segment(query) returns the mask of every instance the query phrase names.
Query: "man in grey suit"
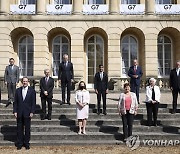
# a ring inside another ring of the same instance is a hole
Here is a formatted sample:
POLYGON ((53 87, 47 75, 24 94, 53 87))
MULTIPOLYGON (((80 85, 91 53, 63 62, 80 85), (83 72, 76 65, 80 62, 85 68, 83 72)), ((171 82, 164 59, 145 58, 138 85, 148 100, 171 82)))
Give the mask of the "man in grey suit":
POLYGON ((15 94, 16 86, 18 84, 19 80, 19 67, 15 65, 14 66, 15 60, 12 58, 10 58, 9 60, 9 64, 10 65, 6 66, 4 77, 5 83, 6 86, 7 84, 8 94, 8 104, 7 102, 6 107, 10 105, 10 104, 14 102, 14 98, 15 94))

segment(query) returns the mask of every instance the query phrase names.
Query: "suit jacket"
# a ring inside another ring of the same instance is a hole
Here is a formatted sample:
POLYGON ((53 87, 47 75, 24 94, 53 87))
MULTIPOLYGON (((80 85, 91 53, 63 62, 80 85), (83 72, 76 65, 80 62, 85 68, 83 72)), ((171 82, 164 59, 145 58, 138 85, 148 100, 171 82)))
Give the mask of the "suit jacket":
POLYGON ((5 82, 10 83, 18 83, 19 81, 19 67, 15 65, 14 65, 12 70, 10 65, 8 65, 7 67, 6 65, 5 72, 4 76, 5 82))
POLYGON ((170 73, 169 84, 172 89, 173 87, 173 90, 177 90, 180 89, 180 74, 178 77, 177 75, 176 68, 175 68, 173 69, 172 69, 170 73))
MULTIPOLYGON (((154 87, 148 86, 146 88, 146 98, 145 102, 148 103, 150 103, 152 100, 152 88, 154 87)), ((160 102, 160 95, 161 97, 160 88, 159 87, 155 85, 154 88, 155 96, 155 100, 158 102, 160 102)))
POLYGON ((103 90, 104 91, 108 89, 108 76, 104 71, 103 74, 103 79, 101 80, 100 76, 100 72, 98 72, 95 74, 94 81, 94 89, 96 90, 97 89, 99 91, 103 90))
POLYGON ((59 67, 58 80, 61 80, 61 82, 65 82, 65 80, 70 81, 72 81, 70 80, 74 78, 73 64, 72 63, 68 61, 68 65, 66 67, 64 62, 60 63, 59 67))
POLYGON ((15 99, 13 106, 13 113, 17 113, 17 116, 20 117, 29 117, 30 115, 30 113, 35 113, 36 99, 36 94, 35 90, 31 87, 28 87, 27 93, 25 98, 23 101, 22 91, 22 87, 21 87, 17 89, 16 88, 15 99))
POLYGON ((134 84, 138 86, 140 85, 141 80, 140 80, 143 74, 142 70, 140 66, 137 66, 137 69, 135 73, 134 69, 134 66, 131 66, 128 72, 128 76, 131 78, 130 83, 130 84, 134 84), (138 75, 138 78, 134 78, 133 75, 138 75))
POLYGON ((45 77, 43 77, 42 79, 41 77, 40 84, 40 88, 41 92, 40 93, 40 97, 54 98, 53 97, 53 93, 54 83, 54 79, 50 77, 49 78, 48 82, 47 83, 46 85, 45 77), (44 95, 44 91, 47 91, 48 92, 48 96, 46 96, 44 95))

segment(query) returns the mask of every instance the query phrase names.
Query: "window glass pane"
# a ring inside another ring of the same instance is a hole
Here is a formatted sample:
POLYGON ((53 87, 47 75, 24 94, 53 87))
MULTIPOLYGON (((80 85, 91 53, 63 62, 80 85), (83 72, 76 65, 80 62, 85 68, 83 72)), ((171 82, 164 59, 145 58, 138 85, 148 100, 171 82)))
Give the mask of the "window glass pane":
POLYGON ((53 41, 53 76, 58 76, 59 65, 62 61, 63 58, 62 58, 64 54, 68 54, 69 56, 70 52, 70 48, 69 45, 70 47, 69 41, 65 36, 61 35, 57 36, 56 36, 53 41))
POLYGON ((140 1, 138 0, 121 0, 121 4, 140 4, 140 1))
POLYGON ((33 76, 33 61, 34 57, 33 56, 34 52, 33 39, 31 36, 26 36, 22 37, 19 41, 19 52, 18 50, 19 61, 20 75, 23 76, 33 76), (27 70, 30 69, 30 71, 27 70))
POLYGON ((164 43, 171 43, 171 41, 168 37, 164 36, 164 43))

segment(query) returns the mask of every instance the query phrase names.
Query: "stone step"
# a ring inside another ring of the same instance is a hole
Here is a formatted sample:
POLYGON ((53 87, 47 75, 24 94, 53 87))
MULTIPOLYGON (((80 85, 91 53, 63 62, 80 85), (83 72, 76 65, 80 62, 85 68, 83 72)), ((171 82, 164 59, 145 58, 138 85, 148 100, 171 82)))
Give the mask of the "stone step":
MULTIPOLYGON (((65 104, 61 105, 56 103, 53 103, 52 107, 55 108, 76 108, 76 104, 72 103, 74 104, 69 105, 65 104)), ((172 108, 172 104, 161 104, 160 103, 159 108, 172 108)), ((119 103, 114 103, 108 104, 108 101, 106 107, 109 108, 117 108, 117 104, 119 103)), ((89 107, 93 109, 97 107, 97 104, 93 103, 95 104, 90 103, 92 104, 89 104, 89 107)), ((146 108, 146 104, 144 103, 140 104, 137 106, 140 108, 146 108)), ((0 104, 0 108, 6 107, 5 106, 5 104, 1 105, 3 104, 0 104)), ((6 108, 12 108, 13 105, 11 104, 6 108)), ((180 108, 180 104, 177 104, 177 108, 180 108)), ((41 106, 37 104, 37 108, 38 108, 41 106)))
MULTIPOLYGON (((77 121, 76 119, 72 119, 64 118, 60 120, 57 119, 47 120, 40 121, 42 120, 36 119, 32 119, 31 124, 34 125, 62 125, 67 126, 72 125, 76 125, 77 121)), ((120 119, 115 120, 109 119, 102 119, 98 120, 94 119, 88 119, 87 125, 98 125, 96 126, 105 125, 122 125, 122 120, 120 119)), ((175 119, 177 120, 171 119, 165 119, 159 120, 158 118, 158 124, 161 125, 168 125, 166 126, 175 125, 180 125, 180 119, 175 119)), ((11 119, 3 120, 5 119, 0 119, 0 124, 3 125, 16 125, 16 121, 15 119, 11 119)), ((146 120, 144 119, 140 120, 136 120, 136 118, 133 123, 135 124, 133 125, 146 125, 146 120)))
MULTIPOLYGON (((89 114, 89 119, 98 119, 96 120, 103 119, 109 119, 116 120, 120 119, 120 117, 118 113, 107 113, 107 115, 105 115, 101 114, 99 115, 92 113, 89 114)), ((72 119, 76 118, 76 113, 74 113, 70 112, 65 114, 63 113, 64 114, 58 113, 60 114, 56 113, 53 112, 51 117, 53 118, 51 119, 72 119)), ((170 119, 178 120, 179 118, 180 117, 176 115, 180 115, 179 113, 175 114, 165 113, 159 113, 158 115, 158 119, 160 120, 167 119, 171 118, 170 119)), ((13 114, 11 113, 3 113, 5 114, 0 114, 0 119, 3 119, 8 120, 6 119, 11 119, 15 118, 13 114)), ((142 114, 144 113, 139 113, 133 118, 136 119, 140 119, 138 120, 147 119, 147 115, 146 113, 142 114)), ((33 118, 34 119, 39 119, 39 120, 41 119, 41 115, 39 114, 35 114, 33 118)))
MULTIPOLYGON (((52 111, 52 113, 76 113, 76 108, 53 108, 52 111)), ((0 113, 2 114, 11 113, 13 112, 13 110, 8 108, 8 109, 6 108, 2 108, 4 109, 0 109, 0 113)), ((159 108, 158 113, 169 113, 170 111, 170 109, 164 108, 159 108)), ((117 111, 117 108, 107 108, 107 113, 117 113, 118 109, 117 111)), ((138 111, 138 113, 145 113, 147 112, 146 108, 139 108, 138 111)), ((96 113, 97 111, 97 109, 91 109, 90 107, 89 112, 90 113, 96 113)), ((36 113, 42 113, 42 110, 40 109, 36 109, 36 113)))
MULTIPOLYGON (((112 134, 108 133, 98 132, 87 132, 87 135, 79 135, 75 132, 69 132, 65 133, 57 132, 32 132, 31 135, 31 139, 32 141, 37 140, 66 140, 70 141, 86 140, 92 141, 96 140, 97 141, 102 140, 106 141, 107 140, 115 140, 122 141, 123 137, 122 132, 121 133, 117 132, 112 134)), ((153 132, 149 132, 148 134, 145 132, 136 132, 132 135, 139 135, 140 139, 144 139, 143 140, 147 139, 151 139, 170 140, 178 140, 179 138, 179 133, 177 136, 177 133, 167 133, 163 132, 161 133, 153 132)), ((0 134, 0 141, 3 140, 14 141, 15 143, 16 139, 16 133, 3 133, 5 134, 0 134)))
MULTIPOLYGON (((65 126, 59 125, 32 125, 31 128, 31 132, 63 132, 61 133, 68 132, 72 132, 70 131, 77 132, 78 130, 78 126, 76 125, 65 126)), ((176 133, 180 133, 180 125, 174 126, 163 126, 163 125, 155 127, 153 125, 152 127, 140 125, 136 125, 134 126, 133 127, 133 132, 139 132, 137 131, 144 132, 157 132, 162 133, 160 132, 176 133)), ((122 125, 116 125, 102 126, 104 125, 98 126, 92 125, 88 125, 86 128, 87 132, 107 132, 111 133, 116 132, 122 132, 122 125)), ((2 126, 1 124, 0 129, 2 134, 5 133, 12 132, 16 132, 17 130, 17 129, 16 125, 6 125, 2 126)))

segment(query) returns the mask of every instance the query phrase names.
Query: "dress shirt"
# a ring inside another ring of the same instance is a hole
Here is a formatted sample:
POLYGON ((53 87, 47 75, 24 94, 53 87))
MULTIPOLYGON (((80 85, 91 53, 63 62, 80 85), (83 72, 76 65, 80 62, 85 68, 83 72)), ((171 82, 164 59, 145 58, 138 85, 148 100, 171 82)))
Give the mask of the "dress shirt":
POLYGON ((100 72, 100 77, 102 81, 103 78, 103 72, 100 72))
POLYGON ((180 68, 177 68, 176 71, 177 72, 177 76, 179 76, 180 74, 180 68))
POLYGON ((28 87, 29 86, 25 87, 22 88, 22 92, 23 100, 25 100, 28 88, 28 87))

